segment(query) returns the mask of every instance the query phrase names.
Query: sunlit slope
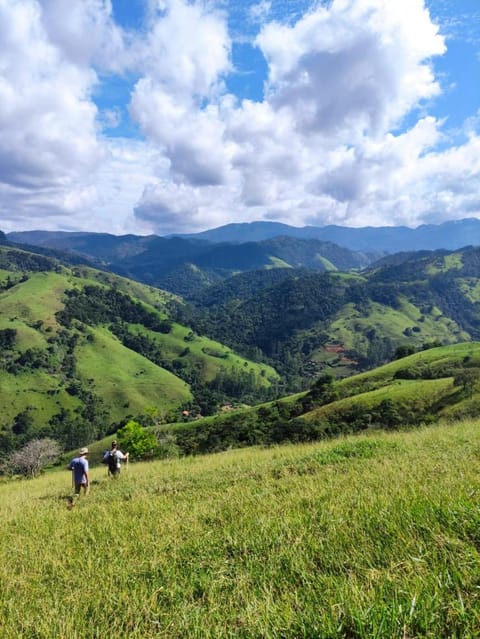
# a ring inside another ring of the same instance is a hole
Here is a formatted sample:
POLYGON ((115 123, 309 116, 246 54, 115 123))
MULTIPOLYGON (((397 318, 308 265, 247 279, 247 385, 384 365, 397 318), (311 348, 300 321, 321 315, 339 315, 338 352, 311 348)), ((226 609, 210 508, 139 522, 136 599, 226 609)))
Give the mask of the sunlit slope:
POLYGON ((167 410, 179 406, 192 399, 192 395, 186 383, 171 373, 157 366, 144 357, 124 347, 108 330, 97 328, 93 334, 93 340, 81 343, 76 349, 77 371, 95 390, 96 395, 101 398, 110 409, 111 421, 117 421, 126 414, 141 414, 146 408, 161 407, 167 410))
POLYGON ((205 383, 220 375, 234 379, 247 374, 253 386, 267 387, 279 376, 273 368, 255 363, 240 357, 220 343, 193 333, 190 329, 169 321, 169 305, 174 297, 170 294, 116 275, 83 266, 67 267, 52 259, 0 246, 0 399, 2 406, 0 425, 8 430, 16 416, 27 411, 37 430, 54 416, 66 411, 71 414, 81 412, 85 396, 93 394, 103 404, 98 408, 105 412, 108 423, 153 409, 164 415, 172 411, 179 414, 181 407, 194 399, 188 382, 194 375, 198 383, 205 383), (114 324, 158 347, 155 358, 120 339, 113 331, 114 324), (108 302, 110 298, 118 305, 109 307, 108 302), (130 315, 121 315, 126 308, 130 315))
POLYGON ((386 429, 392 430, 435 423, 443 418, 454 419, 480 416, 480 342, 470 342, 429 349, 397 360, 368 372, 340 380, 328 375, 320 376, 308 391, 229 414, 213 416, 188 424, 173 424, 165 427, 165 432, 174 438, 181 451, 188 453, 201 453, 224 450, 230 447, 309 441, 356 432, 386 429))
POLYGON ((327 637, 331 639, 476 638, 480 624, 478 593, 480 558, 478 547, 480 475, 480 431, 478 419, 399 433, 374 433, 314 444, 231 451, 216 455, 146 463, 131 462, 118 481, 109 480, 104 467, 93 468, 91 494, 69 510, 66 501, 71 492, 70 474, 61 468, 32 481, 0 482, 0 635, 3 639, 128 637, 134 639, 194 637, 201 639, 327 637))
POLYGON ((424 343, 435 339, 443 343, 451 343, 468 340, 470 336, 458 326, 456 322, 445 316, 438 308, 432 307, 429 314, 423 314, 420 308, 401 295, 396 309, 388 306, 372 302, 368 305, 368 313, 358 311, 353 304, 346 305, 330 323, 329 332, 331 341, 343 345, 346 350, 356 350, 360 352, 367 352, 369 345, 368 335, 377 335, 397 343, 407 342, 418 347, 424 343))
POLYGON ((140 335, 146 335, 159 345, 165 358, 172 361, 182 359, 186 357, 193 363, 204 379, 212 380, 221 370, 230 375, 241 372, 251 375, 260 386, 268 386, 279 377, 275 370, 267 364, 254 362, 238 355, 232 350, 219 342, 200 335, 194 334, 189 328, 174 322, 169 334, 156 333, 140 326, 132 325, 132 331, 140 335))
POLYGON ((49 420, 62 409, 69 411, 74 411, 82 406, 79 398, 70 395, 59 376, 55 374, 50 374, 40 370, 34 371, 26 371, 16 375, 10 375, 0 370, 0 390, 1 412, 0 424, 9 425, 13 423, 15 416, 27 410, 31 412, 34 422, 40 427, 49 420))
POLYGON ((369 410, 387 405, 400 412, 399 421, 407 414, 411 415, 412 422, 437 420, 442 417, 450 417, 480 414, 480 342, 469 342, 428 349, 394 361, 370 371, 336 382, 334 386, 338 399, 326 402, 303 415, 304 419, 315 422, 326 422, 343 417, 352 421, 352 429, 357 430, 355 423, 355 414, 361 423, 368 425, 369 410), (367 419, 367 424, 361 421, 367 419))
POLYGON ((62 297, 66 289, 75 285, 75 280, 66 269, 63 273, 47 272, 29 273, 28 278, 24 281, 19 280, 16 285, 0 293, 0 326, 8 327, 11 322, 17 321, 28 327, 42 322, 45 328, 58 328, 58 324, 54 314, 63 308, 62 297))

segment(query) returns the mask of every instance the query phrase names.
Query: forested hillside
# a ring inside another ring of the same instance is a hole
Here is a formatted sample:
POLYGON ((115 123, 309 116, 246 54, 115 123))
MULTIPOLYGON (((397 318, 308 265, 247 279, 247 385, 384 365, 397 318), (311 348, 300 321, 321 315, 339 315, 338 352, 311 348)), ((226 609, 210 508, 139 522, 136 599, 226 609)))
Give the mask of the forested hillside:
MULTIPOLYGON (((289 268, 264 269, 237 275, 217 284, 199 288, 186 300, 165 291, 83 265, 69 266, 53 258, 7 245, 0 246, 0 393, 5 405, 0 424, 0 447, 6 451, 36 436, 52 436, 68 448, 97 439, 133 418, 144 426, 191 420, 245 404, 253 405, 298 392, 308 392, 326 376, 338 381, 415 352, 427 352, 431 347, 480 340, 480 248, 407 254, 385 259, 362 271, 347 272, 289 268)), ((375 423, 389 416, 374 411, 367 418, 354 410, 344 422, 336 410, 321 415, 322 430, 335 432, 337 423, 375 423)), ((430 383, 431 379, 445 377, 440 370, 432 377, 422 369, 421 374, 405 373, 403 378, 424 380, 415 386, 420 394, 449 387, 450 382, 430 383)), ((272 420, 267 414, 243 436, 247 443, 272 420)), ((300 413, 279 416, 281 437, 285 436, 283 420, 305 414, 307 406, 302 404, 300 413)), ((420 414, 428 421, 428 409, 420 414)))
POLYGON ((228 347, 195 333, 191 329, 172 320, 170 310, 174 300, 172 295, 114 275, 81 266, 70 268, 49 257, 4 246, 0 249, 0 394, 3 409, 0 421, 0 450, 5 451, 36 436, 52 436, 68 448, 99 438, 132 416, 150 424, 179 419, 184 410, 188 416, 215 413, 224 402, 255 402, 272 395, 278 375, 270 366, 253 362, 238 356, 228 347))
POLYGON ((415 253, 382 261, 361 272, 351 273, 323 273, 283 269, 276 272, 260 272, 235 276, 220 284, 199 290, 189 306, 178 307, 178 318, 195 326, 198 331, 209 335, 252 357, 266 357, 288 380, 290 390, 301 389, 304 378, 316 375, 327 367, 335 376, 342 376, 377 366, 393 358, 398 347, 417 351, 425 345, 444 344, 480 339, 480 248, 469 247, 460 251, 450 252, 446 251, 415 253))
POLYGON ((15 241, 36 244, 43 250, 60 250, 77 259, 90 260, 93 265, 108 269, 126 277, 188 297, 202 287, 219 282, 235 274, 261 269, 292 268, 303 267, 320 271, 360 269, 365 267, 384 254, 374 249, 366 252, 353 251, 333 243, 310 239, 299 239, 292 237, 278 237, 259 242, 228 242, 214 243, 193 238, 187 239, 176 237, 169 238, 154 236, 115 236, 108 234, 86 233, 62 233, 34 231, 22 233, 11 233, 8 237, 15 241))
POLYGON ((193 423, 163 426, 160 431, 164 437, 169 436, 172 445, 182 454, 201 454, 220 451, 235 447, 278 444, 284 442, 305 442, 365 431, 402 429, 435 423, 441 420, 451 421, 477 417, 480 413, 480 342, 471 342, 441 347, 434 347, 395 360, 365 373, 338 380, 327 374, 320 375, 307 392, 284 397, 278 400, 228 414, 213 416, 193 423))

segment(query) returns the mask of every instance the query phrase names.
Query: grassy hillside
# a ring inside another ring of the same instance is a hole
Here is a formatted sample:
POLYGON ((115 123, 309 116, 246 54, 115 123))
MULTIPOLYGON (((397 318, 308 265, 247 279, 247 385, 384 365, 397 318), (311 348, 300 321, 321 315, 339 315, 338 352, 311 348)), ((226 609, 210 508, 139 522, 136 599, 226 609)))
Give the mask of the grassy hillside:
POLYGON ((82 266, 68 267, 53 259, 6 247, 0 247, 0 394, 3 410, 0 419, 0 452, 4 452, 20 438, 27 439, 35 434, 55 436, 68 448, 102 435, 115 424, 131 415, 138 416, 148 411, 160 420, 179 417, 183 408, 213 412, 222 401, 238 401, 264 395, 279 376, 272 367, 255 363, 237 355, 219 342, 203 337, 168 318, 174 297, 170 294, 109 273, 82 266))
POLYGON ((241 275, 197 292, 192 299, 193 308, 189 317, 185 309, 180 310, 184 319, 239 352, 248 353, 259 351, 287 378, 290 390, 301 390, 304 379, 329 369, 337 378, 372 368, 392 359, 397 348, 408 345, 418 349, 432 342, 447 344, 480 339, 480 248, 468 247, 454 252, 441 251, 401 254, 387 258, 358 273, 322 273, 285 269, 273 279, 270 274, 256 273, 247 279, 241 275))
POLYGON ((141 414, 148 406, 164 407, 178 406, 180 401, 186 402, 193 398, 187 384, 171 373, 157 366, 144 357, 127 349, 105 328, 97 328, 94 340, 80 344, 76 350, 76 369, 81 379, 88 379, 98 396, 110 407, 109 414, 112 421, 118 421, 127 414, 141 414))
POLYGON ((183 453, 194 454, 221 451, 233 447, 243 447, 253 445, 271 445, 286 441, 295 442, 313 441, 341 434, 384 429, 394 430, 404 426, 414 427, 437 422, 443 418, 451 420, 480 415, 480 342, 470 342, 428 349, 394 361, 365 373, 338 380, 328 375, 320 376, 310 390, 246 409, 202 419, 189 423, 163 426, 160 432, 171 437, 183 453))
POLYGON ((50 472, 36 480, 0 483, 0 636, 4 639, 93 638, 119 636, 135 639, 191 637, 201 639, 301 637, 419 639, 450 637, 472 639, 479 636, 480 612, 478 585, 480 573, 478 496, 480 492, 480 428, 477 420, 401 433, 350 437, 325 443, 227 452, 220 455, 132 465, 117 482, 107 479, 104 467, 92 470, 92 493, 69 511, 65 504, 70 491, 70 474, 65 471, 50 472))

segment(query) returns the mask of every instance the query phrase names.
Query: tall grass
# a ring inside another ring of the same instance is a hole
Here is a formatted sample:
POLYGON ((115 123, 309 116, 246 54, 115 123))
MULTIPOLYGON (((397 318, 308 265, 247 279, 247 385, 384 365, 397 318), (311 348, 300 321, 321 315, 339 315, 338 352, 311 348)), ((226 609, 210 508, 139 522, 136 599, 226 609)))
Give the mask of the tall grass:
POLYGON ((35 480, 0 483, 0 638, 132 638, 250 638, 472 638, 480 636, 480 429, 476 421, 403 433, 365 435, 309 445, 229 451, 218 455, 133 465, 117 480, 109 480, 103 468, 94 469, 91 494, 68 511, 66 503, 70 490, 68 471, 52 472, 35 480))

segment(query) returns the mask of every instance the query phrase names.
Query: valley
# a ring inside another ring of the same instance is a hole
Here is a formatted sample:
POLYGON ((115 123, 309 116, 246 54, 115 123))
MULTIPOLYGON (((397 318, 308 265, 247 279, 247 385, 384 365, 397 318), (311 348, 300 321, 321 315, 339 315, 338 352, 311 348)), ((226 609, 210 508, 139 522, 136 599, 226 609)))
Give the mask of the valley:
MULTIPOLYGON (((169 291, 83 263, 70 263, 73 254, 46 252, 4 241, 0 248, 0 390, 5 406, 0 426, 0 445, 5 454, 35 437, 54 437, 68 450, 87 442, 101 441, 130 420, 173 437, 178 453, 211 452, 232 446, 293 440, 306 441, 363 428, 429 423, 445 416, 474 416, 477 404, 477 343, 480 338, 480 248, 470 247, 456 250, 418 251, 388 255, 359 269, 358 263, 349 270, 314 268, 291 261, 301 253, 302 241, 283 238, 280 245, 289 250, 291 262, 261 267, 244 254, 244 272, 224 274, 213 284, 208 277, 183 297, 174 291, 182 286, 174 284, 169 291), (388 370, 382 383, 370 383, 378 371, 388 370), (319 389, 322 384, 330 390, 330 400, 319 389)), ((159 255, 157 262, 166 264, 176 252, 159 255)), ((79 234, 82 242, 92 242, 91 234, 79 234)), ((104 237, 93 237, 100 247, 104 237)))

